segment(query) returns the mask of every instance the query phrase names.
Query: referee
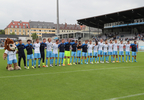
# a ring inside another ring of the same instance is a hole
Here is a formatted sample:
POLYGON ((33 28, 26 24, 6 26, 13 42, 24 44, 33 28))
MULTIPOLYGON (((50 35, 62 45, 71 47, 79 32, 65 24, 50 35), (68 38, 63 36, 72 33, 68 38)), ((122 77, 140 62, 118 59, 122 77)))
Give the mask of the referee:
POLYGON ((21 63, 21 58, 23 58, 24 63, 24 67, 27 68, 26 66, 26 62, 25 51, 24 53, 25 46, 23 42, 22 44, 22 40, 19 40, 19 43, 16 45, 18 49, 18 62, 19 68, 21 66, 20 61, 21 63))
POLYGON ((44 38, 42 43, 40 44, 40 48, 41 58, 43 63, 43 67, 46 67, 44 62, 45 60, 45 53, 46 43, 46 39, 44 38))

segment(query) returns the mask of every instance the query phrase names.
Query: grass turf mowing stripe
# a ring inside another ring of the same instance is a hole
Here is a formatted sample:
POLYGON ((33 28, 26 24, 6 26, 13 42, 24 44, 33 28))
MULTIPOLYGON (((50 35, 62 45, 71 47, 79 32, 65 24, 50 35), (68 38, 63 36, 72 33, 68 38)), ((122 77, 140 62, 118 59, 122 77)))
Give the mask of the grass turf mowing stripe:
POLYGON ((126 96, 113 98, 109 99, 105 99, 108 100, 115 100, 128 98, 137 96, 144 95, 144 93, 138 93, 140 94, 135 94, 126 96))
POLYGON ((80 70, 72 71, 60 72, 48 73, 34 74, 21 75, 9 76, 1 76, 0 79, 5 78, 11 78, 20 77, 33 76, 43 75, 52 74, 59 74, 63 73, 61 74, 66 73, 71 73, 76 72, 89 71, 102 70, 106 70, 117 69, 130 68, 143 67, 141 66, 136 66, 134 67, 130 66, 128 67, 120 67, 106 68, 93 69, 85 70, 80 70))

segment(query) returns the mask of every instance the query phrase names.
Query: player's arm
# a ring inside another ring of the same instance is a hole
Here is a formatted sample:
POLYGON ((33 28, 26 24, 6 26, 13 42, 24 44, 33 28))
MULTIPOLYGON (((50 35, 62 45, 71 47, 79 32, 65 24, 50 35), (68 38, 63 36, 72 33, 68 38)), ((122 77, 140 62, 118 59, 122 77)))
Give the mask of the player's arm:
POLYGON ((5 60, 7 58, 8 50, 5 50, 5 51, 3 55, 3 59, 5 60))

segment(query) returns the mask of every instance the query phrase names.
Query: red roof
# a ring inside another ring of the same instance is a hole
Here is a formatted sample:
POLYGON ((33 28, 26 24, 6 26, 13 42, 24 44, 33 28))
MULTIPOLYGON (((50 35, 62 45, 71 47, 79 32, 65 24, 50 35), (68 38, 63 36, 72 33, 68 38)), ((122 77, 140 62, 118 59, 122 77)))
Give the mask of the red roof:
POLYGON ((30 28, 29 22, 16 21, 12 21, 6 28, 12 28, 13 25, 13 28, 30 28))

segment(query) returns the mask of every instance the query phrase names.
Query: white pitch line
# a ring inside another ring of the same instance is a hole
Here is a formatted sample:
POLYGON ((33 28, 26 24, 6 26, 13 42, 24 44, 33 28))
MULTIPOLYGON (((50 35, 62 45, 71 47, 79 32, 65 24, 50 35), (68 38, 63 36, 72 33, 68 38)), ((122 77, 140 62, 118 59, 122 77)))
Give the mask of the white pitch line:
POLYGON ((144 95, 144 93, 138 93, 140 94, 135 94, 126 96, 113 98, 109 99, 105 99, 108 100, 116 100, 128 98, 137 96, 144 95))
POLYGON ((5 78, 10 78, 19 77, 32 76, 45 75, 52 74, 56 74, 69 73, 79 72, 88 71, 100 70, 104 70, 117 69, 130 68, 141 67, 143 66, 133 66, 135 67, 130 66, 128 67, 120 67, 106 68, 93 69, 83 70, 70 71, 60 72, 47 73, 33 74, 21 75, 7 76, 1 76, 0 79, 5 78))

